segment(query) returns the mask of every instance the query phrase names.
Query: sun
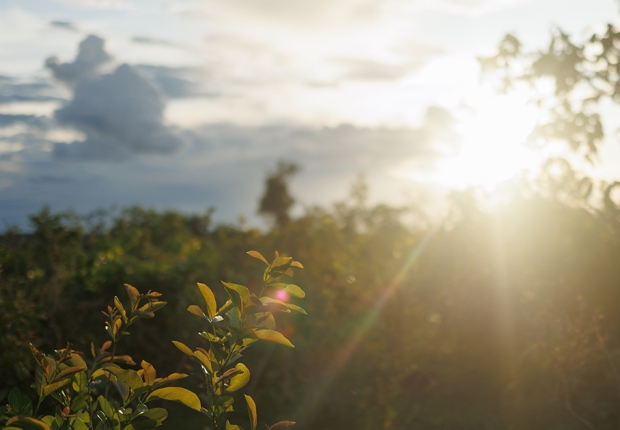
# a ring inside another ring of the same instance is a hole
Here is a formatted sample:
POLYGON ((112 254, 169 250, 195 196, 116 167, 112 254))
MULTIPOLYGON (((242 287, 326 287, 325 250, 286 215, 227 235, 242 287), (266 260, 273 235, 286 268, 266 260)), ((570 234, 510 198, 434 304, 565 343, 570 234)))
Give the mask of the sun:
POLYGON ((494 189, 501 183, 514 178, 522 172, 536 169, 540 162, 540 156, 532 149, 526 146, 527 139, 536 124, 537 109, 528 102, 527 93, 506 95, 481 95, 467 102, 468 109, 461 109, 456 115, 457 124, 456 128, 459 138, 459 149, 454 153, 439 160, 431 171, 422 178, 415 174, 415 179, 421 179, 453 189, 461 189, 473 186, 479 186, 489 189, 494 189))

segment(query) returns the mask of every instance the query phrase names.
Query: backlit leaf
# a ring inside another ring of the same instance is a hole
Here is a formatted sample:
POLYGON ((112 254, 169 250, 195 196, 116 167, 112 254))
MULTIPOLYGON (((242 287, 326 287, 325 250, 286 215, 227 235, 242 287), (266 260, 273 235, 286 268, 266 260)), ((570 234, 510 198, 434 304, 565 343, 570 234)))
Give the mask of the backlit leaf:
POLYGON ((269 265, 268 261, 266 260, 264 256, 257 251, 251 250, 252 251, 247 251, 247 254, 254 258, 255 258, 263 262, 267 265, 269 265))
POLYGON ((132 311, 136 309, 140 296, 140 294, 138 290, 134 287, 128 284, 124 284, 127 293, 129 297, 132 311))
POLYGON ((248 406, 248 412, 250 417, 251 429, 252 430, 256 430, 257 424, 257 414, 256 405, 253 399, 248 395, 243 394, 245 395, 244 396, 248 406))
POLYGON ((293 348, 294 346, 289 340, 280 333, 274 330, 266 329, 261 329, 253 331, 257 338, 268 342, 280 344, 289 347, 293 348))
POLYGON ((50 384, 43 387, 42 392, 42 396, 45 397, 57 390, 69 384, 72 381, 69 379, 63 379, 50 384))
POLYGON ((289 284, 283 289, 287 292, 294 296, 300 298, 304 298, 305 296, 305 292, 298 286, 293 284, 289 284))
POLYGON ((181 342, 177 341, 172 341, 173 343, 179 350, 187 355, 192 356, 193 358, 194 354, 193 351, 191 349, 181 342))
POLYGON ((232 424, 228 421, 226 421, 226 425, 225 430, 242 430, 242 428, 240 426, 232 424))
POLYGON ((233 376, 230 380, 230 385, 225 389, 229 392, 234 392, 242 388, 249 382, 250 378, 250 372, 248 368, 242 363, 238 363, 234 368, 242 372, 233 376))
POLYGON ((143 360, 141 363, 141 366, 144 371, 143 375, 144 377, 144 381, 146 385, 152 385, 154 382, 156 378, 156 371, 154 367, 149 363, 143 360))
POLYGON ((213 319, 217 312, 217 304, 214 295, 212 291, 207 285, 202 283, 197 283, 198 286, 207 306, 207 310, 210 321, 213 319))
POLYGON ((181 403, 196 411, 200 411, 201 407, 200 401, 196 394, 184 388, 176 387, 168 387, 155 390, 147 397, 147 401, 158 399, 173 401, 181 403))
POLYGON ((209 318, 205 315, 203 311, 199 306, 195 305, 190 305, 187 310, 191 313, 204 319, 209 320, 209 318))
POLYGON ((10 428, 14 428, 32 430, 52 430, 50 426, 46 423, 37 419, 31 417, 17 416, 8 420, 6 429, 10 428))

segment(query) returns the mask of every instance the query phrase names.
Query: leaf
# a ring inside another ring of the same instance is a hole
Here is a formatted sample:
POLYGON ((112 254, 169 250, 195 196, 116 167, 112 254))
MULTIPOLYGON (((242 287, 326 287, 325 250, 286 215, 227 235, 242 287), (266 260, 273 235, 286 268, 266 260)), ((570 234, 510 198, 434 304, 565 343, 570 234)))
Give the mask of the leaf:
POLYGON ((31 417, 17 416, 8 420, 6 429, 11 428, 18 428, 30 430, 52 430, 50 426, 46 423, 37 419, 31 417))
POLYGON ((242 430, 242 427, 241 427, 237 425, 232 424, 228 421, 226 421, 226 425, 225 430, 242 430))
POLYGON ((231 368, 226 371, 215 381, 214 385, 216 385, 221 382, 228 380, 226 379, 231 379, 233 376, 238 374, 242 372, 242 370, 235 368, 231 368))
POLYGON ((251 250, 252 251, 247 251, 247 254, 252 257, 257 259, 263 262, 267 265, 269 265, 268 261, 266 260, 264 256, 257 251, 251 250))
POLYGON ((144 374, 144 383, 149 386, 153 384, 156 378, 156 371, 154 367, 149 363, 143 360, 141 363, 141 366, 144 371, 143 376, 144 374))
POLYGON ((173 382, 173 381, 186 378, 189 375, 182 373, 173 373, 164 378, 158 378, 154 380, 154 385, 158 386, 166 383, 173 382))
POLYGON ((257 338, 268 342, 280 344, 289 347, 294 348, 294 345, 285 337, 280 333, 274 330, 266 329, 261 329, 253 331, 257 338))
POLYGON ((304 268, 302 264, 298 261, 293 261, 290 266, 290 267, 294 267, 302 269, 304 268))
POLYGON ((222 281, 222 284, 229 290, 229 294, 232 293, 231 297, 236 306, 241 310, 248 299, 250 295, 249 290, 244 286, 232 283, 222 281), (237 296, 239 300, 234 300, 237 296))
POLYGON ((204 319, 209 320, 209 318, 205 315, 203 311, 199 306, 195 305, 190 305, 187 309, 189 312, 204 319))
POLYGON ((126 325, 128 322, 127 314, 120 300, 116 295, 114 298, 114 303, 117 310, 119 311, 124 322, 125 322, 126 325))
POLYGON ((212 364, 209 357, 201 351, 197 350, 193 354, 208 370, 211 375, 213 372, 212 364))
POLYGON ((168 387, 155 390, 147 397, 146 401, 157 399, 168 400, 181 403, 194 410, 200 411, 201 407, 200 401, 196 394, 186 389, 178 387, 168 387))
POLYGON ((58 381, 45 386, 42 391, 42 396, 45 397, 57 390, 69 384, 72 381, 69 379, 65 379, 58 381))
POLYGON ((115 365, 105 364, 103 370, 110 373, 114 375, 121 381, 128 385, 131 389, 135 390, 139 388, 143 387, 143 383, 142 379, 137 372, 131 369, 123 369, 115 365))
POLYGON ((253 399, 248 395, 243 394, 245 395, 244 396, 248 406, 248 411, 250 418, 251 426, 251 430, 256 430, 257 424, 257 416, 256 405, 253 399))
POLYGON ((298 286, 293 284, 289 284, 283 289, 287 292, 294 296, 300 298, 304 298, 305 296, 305 292, 298 286))
MULTIPOLYGON (((11 409, 11 413, 16 415, 25 416, 32 416, 33 410, 32 404, 30 399, 27 395, 23 395, 18 388, 13 388, 10 393, 8 397, 8 402, 11 409)), ((0 415, 2 415, 1 411, 0 415)))
POLYGON ((295 423, 297 422, 289 421, 280 421, 270 426, 268 430, 277 430, 297 424, 295 423))
POLYGON ((140 313, 141 312, 148 313, 153 313, 158 310, 165 306, 168 303, 164 301, 153 301, 155 302, 150 302, 146 304, 139 308, 140 313))
POLYGON ((217 312, 217 305, 214 294, 210 288, 205 284, 201 283, 197 283, 197 284, 204 299, 207 307, 207 312, 210 320, 213 320, 217 312))
POLYGON ((78 373, 83 371, 87 369, 86 367, 67 367, 59 373, 57 375, 54 379, 54 380, 58 380, 64 377, 78 373))
POLYGON ((248 368, 242 363, 238 363, 234 368, 242 372, 233 376, 230 380, 230 385, 225 390, 229 392, 233 392, 237 391, 245 386, 249 382, 250 378, 250 372, 248 368))
POLYGON ((191 349, 181 342, 177 341, 172 341, 175 346, 182 352, 192 357, 195 355, 191 349))
POLYGON ((125 288, 130 300, 132 312, 133 311, 137 308, 137 305, 139 301, 140 296, 141 296, 138 290, 134 287, 128 284, 124 284, 125 288))
POLYGON ((143 417, 151 419, 157 421, 161 423, 162 422, 167 418, 168 414, 167 410, 163 408, 154 408, 150 409, 141 415, 141 417, 143 417))
POLYGON ((45 368, 45 356, 40 352, 30 343, 30 348, 35 360, 40 367, 45 368))

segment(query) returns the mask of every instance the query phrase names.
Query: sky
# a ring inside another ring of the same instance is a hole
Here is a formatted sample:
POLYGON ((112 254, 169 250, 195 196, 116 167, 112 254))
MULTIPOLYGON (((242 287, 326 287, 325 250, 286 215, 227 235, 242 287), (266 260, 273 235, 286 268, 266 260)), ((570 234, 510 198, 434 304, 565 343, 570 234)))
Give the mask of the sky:
MULTIPOLYGON (((217 222, 235 222, 241 214, 253 225, 265 225, 256 212, 265 177, 282 160, 298 163, 303 170, 291 181, 291 191, 298 203, 295 212, 316 204, 326 205, 345 198, 351 184, 362 174, 369 184, 371 201, 393 204, 418 204, 455 188, 509 179, 519 168, 532 166, 531 156, 520 146, 535 121, 524 97, 499 98, 481 81, 477 57, 491 54, 507 32, 515 33, 530 50, 547 45, 550 31, 558 26, 577 37, 617 20, 618 4, 612 0, 303 0, 0 0, 0 217, 5 225, 27 226, 28 216, 47 204, 54 210, 88 211, 133 205, 202 213, 213 206, 217 222)), ((609 180, 620 176, 620 152, 616 140, 603 145, 599 174, 609 180)))

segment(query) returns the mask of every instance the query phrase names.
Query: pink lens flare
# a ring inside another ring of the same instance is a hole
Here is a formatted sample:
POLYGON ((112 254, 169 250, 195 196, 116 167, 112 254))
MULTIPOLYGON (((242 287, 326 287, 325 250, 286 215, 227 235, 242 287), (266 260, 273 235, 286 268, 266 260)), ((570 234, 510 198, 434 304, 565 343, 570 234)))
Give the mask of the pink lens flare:
POLYGON ((286 291, 282 290, 279 290, 276 294, 276 298, 281 301, 284 302, 288 301, 289 297, 289 295, 286 291))

